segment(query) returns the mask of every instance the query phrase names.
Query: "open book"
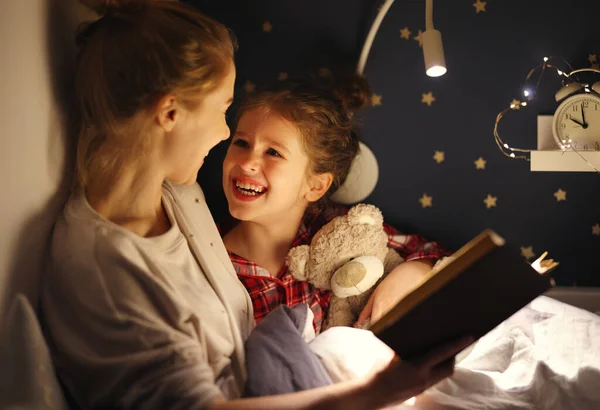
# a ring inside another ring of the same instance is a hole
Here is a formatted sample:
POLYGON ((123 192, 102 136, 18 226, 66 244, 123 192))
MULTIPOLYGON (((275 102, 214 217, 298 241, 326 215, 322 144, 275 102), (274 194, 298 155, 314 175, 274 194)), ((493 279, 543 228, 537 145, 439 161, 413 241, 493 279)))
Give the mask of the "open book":
POLYGON ((518 248, 505 243, 504 239, 491 230, 486 230, 466 244, 451 256, 435 266, 429 275, 413 290, 370 328, 380 339, 393 349, 403 361, 417 359, 442 343, 453 341, 462 336, 470 335, 476 340, 487 333, 528 303, 551 287, 551 280, 544 275, 559 263, 544 260, 546 253, 532 264, 527 263, 518 248))

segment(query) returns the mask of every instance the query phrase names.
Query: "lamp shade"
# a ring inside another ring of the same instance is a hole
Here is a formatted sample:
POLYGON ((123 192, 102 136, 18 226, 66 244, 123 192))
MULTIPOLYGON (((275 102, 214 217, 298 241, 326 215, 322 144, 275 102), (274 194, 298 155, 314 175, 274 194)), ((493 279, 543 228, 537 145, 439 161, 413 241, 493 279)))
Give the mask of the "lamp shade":
POLYGON ((445 74, 447 70, 446 67, 444 54, 441 34, 440 31, 434 29, 430 29, 422 33, 424 58, 425 64, 426 74, 431 77, 437 77, 445 74))
POLYGON ((377 184, 378 178, 378 163, 374 154, 364 143, 360 142, 360 149, 358 154, 352 164, 348 175, 345 181, 332 196, 331 199, 335 202, 346 205, 351 205, 363 200, 371 194, 377 184))

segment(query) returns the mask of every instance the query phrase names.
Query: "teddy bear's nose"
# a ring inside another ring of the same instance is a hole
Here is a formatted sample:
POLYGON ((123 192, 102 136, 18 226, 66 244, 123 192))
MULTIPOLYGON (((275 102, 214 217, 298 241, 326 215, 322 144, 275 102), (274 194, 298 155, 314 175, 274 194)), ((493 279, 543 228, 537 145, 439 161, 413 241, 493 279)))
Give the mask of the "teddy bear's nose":
POLYGON ((331 279, 331 286, 335 295, 342 298, 359 294, 373 286, 383 273, 383 263, 377 257, 371 256, 362 256, 348 262, 334 273, 331 279))
MULTIPOLYGON (((356 262, 349 262, 342 267, 338 272, 336 276, 336 281, 340 286, 347 287, 354 287, 360 283, 364 278, 367 272, 366 268, 363 264, 356 262)), ((350 261, 353 261, 353 257, 350 261)))

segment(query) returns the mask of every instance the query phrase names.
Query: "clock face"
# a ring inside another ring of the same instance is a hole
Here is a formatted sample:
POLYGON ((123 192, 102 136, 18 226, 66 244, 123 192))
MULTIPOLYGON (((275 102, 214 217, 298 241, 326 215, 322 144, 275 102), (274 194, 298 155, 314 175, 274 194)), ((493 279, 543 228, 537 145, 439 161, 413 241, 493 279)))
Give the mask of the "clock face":
POLYGON ((583 94, 579 94, 569 97, 561 103, 554 114, 553 123, 553 131, 554 137, 559 147, 565 147, 568 151, 571 147, 580 150, 600 151, 600 96, 592 93, 587 93, 583 94))

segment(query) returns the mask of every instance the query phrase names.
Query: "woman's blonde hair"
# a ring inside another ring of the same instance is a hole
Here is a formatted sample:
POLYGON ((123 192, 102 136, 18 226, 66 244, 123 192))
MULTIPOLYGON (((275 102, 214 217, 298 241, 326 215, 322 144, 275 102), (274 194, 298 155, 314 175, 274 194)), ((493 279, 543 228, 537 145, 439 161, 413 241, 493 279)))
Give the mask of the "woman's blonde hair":
POLYGON ((152 120, 151 111, 162 97, 171 94, 189 109, 194 109, 202 101, 202 97, 216 88, 231 69, 236 44, 228 28, 186 5, 172 1, 142 0, 109 0, 104 15, 98 20, 80 27, 77 37, 79 51, 75 85, 81 119, 81 127, 77 149, 77 180, 82 187, 88 185, 91 177, 117 172, 124 164, 143 157, 151 143, 145 131, 152 120))

